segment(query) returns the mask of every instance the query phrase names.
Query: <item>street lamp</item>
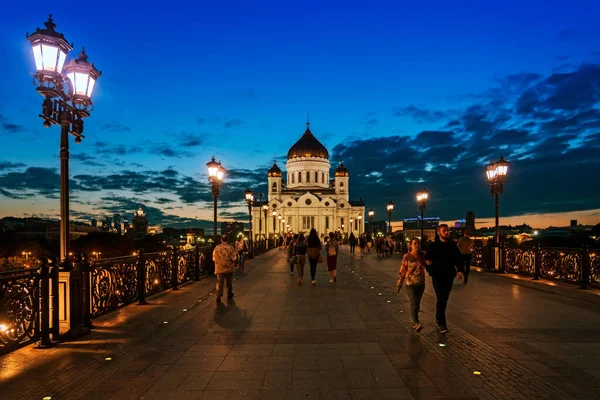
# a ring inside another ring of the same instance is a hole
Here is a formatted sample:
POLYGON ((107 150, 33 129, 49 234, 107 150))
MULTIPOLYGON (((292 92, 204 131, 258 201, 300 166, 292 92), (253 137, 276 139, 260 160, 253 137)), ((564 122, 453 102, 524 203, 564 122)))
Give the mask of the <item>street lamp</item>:
POLYGON ((419 208, 421 215, 421 237, 420 241, 421 247, 422 249, 424 245, 424 211, 426 204, 428 200, 428 192, 425 188, 420 191, 416 193, 416 198, 419 208))
POLYGON ((390 200, 391 201, 387 204, 388 218, 389 233, 391 236, 392 232, 392 228, 391 223, 392 212, 394 208, 394 205, 392 201, 390 200))
POLYGON ((357 217, 358 221, 358 225, 359 237, 361 234, 361 228, 362 216, 360 213, 357 217))
MULTIPOLYGON (((265 224, 265 249, 268 249, 268 221, 267 217, 269 206, 268 208, 268 204, 264 204, 263 203, 262 208, 264 214, 265 224)), ((259 196, 261 196, 260 193, 259 196)))
POLYGON ((245 195, 248 206, 249 216, 249 246, 250 250, 249 253, 249 257, 252 257, 253 240, 252 225, 252 204, 254 200, 254 195, 252 191, 248 188, 245 192, 245 195))
POLYGON ((370 229, 371 234, 373 234, 374 230, 373 229, 373 219, 374 213, 375 213, 373 209, 370 209, 368 212, 369 219, 370 229))
MULTIPOLYGON (((502 154, 500 158, 497 162, 490 162, 486 168, 486 173, 488 184, 490 187, 491 196, 495 198, 495 234, 494 247, 498 248, 500 242, 499 225, 499 195, 503 193, 503 187, 507 177, 509 163, 503 159, 502 154)), ((499 263, 499 257, 497 257, 497 266, 499 263)))
POLYGON ((277 217, 279 221, 278 228, 279 234, 281 237, 281 223, 282 217, 281 215, 277 215, 279 216, 277 217))
POLYGON ((61 268, 70 269, 68 256, 69 249, 69 134, 73 134, 76 143, 80 143, 83 137, 83 118, 89 117, 93 107, 91 98, 95 83, 101 74, 87 58, 84 48, 76 60, 71 60, 65 65, 67 54, 73 49, 62 33, 55 31, 56 25, 50 15, 44 29, 37 28, 33 34, 26 37, 31 46, 36 68, 33 81, 37 91, 44 97, 40 117, 44 120, 43 125, 48 128, 54 124, 61 125, 60 154, 60 250, 61 268))
POLYGON ((354 223, 354 220, 351 216, 349 220, 350 224, 350 232, 353 232, 354 228, 353 221, 354 223))
POLYGON ((217 233, 217 201, 219 194, 219 189, 222 183, 226 170, 222 166, 220 162, 216 162, 214 157, 206 164, 208 169, 208 179, 212 186, 213 202, 214 213, 213 230, 213 243, 216 247, 217 233))
POLYGON ((258 204, 259 224, 259 234, 258 239, 259 247, 262 239, 262 211, 261 213, 262 207, 262 201, 263 195, 262 193, 258 193, 257 196, 259 199, 258 204))

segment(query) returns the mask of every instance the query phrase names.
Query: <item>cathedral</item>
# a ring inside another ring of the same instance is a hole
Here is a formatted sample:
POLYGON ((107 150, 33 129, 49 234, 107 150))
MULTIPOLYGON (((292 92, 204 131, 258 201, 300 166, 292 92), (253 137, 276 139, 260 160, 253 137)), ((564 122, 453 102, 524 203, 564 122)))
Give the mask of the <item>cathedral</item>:
POLYGON ((352 231, 356 236, 364 231, 364 201, 351 201, 349 195, 349 171, 341 162, 335 170, 333 180, 330 176, 331 166, 327 149, 318 140, 310 130, 310 123, 306 123, 306 130, 302 136, 289 150, 284 173, 275 161, 267 173, 268 185, 268 202, 263 204, 256 202, 252 206, 253 230, 254 237, 257 238, 261 229, 263 236, 273 237, 289 231, 307 235, 311 228, 315 228, 321 237, 335 230, 347 236, 352 231))

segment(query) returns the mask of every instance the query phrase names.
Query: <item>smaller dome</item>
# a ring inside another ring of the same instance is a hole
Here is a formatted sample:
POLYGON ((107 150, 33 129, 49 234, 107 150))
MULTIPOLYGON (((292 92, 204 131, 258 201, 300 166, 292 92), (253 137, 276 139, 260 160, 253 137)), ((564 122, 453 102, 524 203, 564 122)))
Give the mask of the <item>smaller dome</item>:
POLYGON ((277 165, 275 160, 273 165, 268 171, 268 177, 282 177, 282 172, 280 168, 277 165))
POLYGON ((343 165, 343 162, 340 162, 340 165, 338 166, 334 172, 334 176, 339 177, 347 177, 349 176, 349 172, 347 168, 343 165))

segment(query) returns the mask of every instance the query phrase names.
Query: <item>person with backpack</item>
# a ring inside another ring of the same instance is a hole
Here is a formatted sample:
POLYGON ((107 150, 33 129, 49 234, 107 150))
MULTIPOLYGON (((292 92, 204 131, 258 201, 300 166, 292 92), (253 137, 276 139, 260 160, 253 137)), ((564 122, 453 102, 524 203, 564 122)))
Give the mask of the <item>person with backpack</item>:
POLYGON ((334 233, 330 231, 329 235, 329 239, 326 245, 327 257, 327 263, 329 274, 329 282, 332 283, 337 282, 336 274, 337 264, 337 259, 339 248, 339 244, 335 237, 334 233))

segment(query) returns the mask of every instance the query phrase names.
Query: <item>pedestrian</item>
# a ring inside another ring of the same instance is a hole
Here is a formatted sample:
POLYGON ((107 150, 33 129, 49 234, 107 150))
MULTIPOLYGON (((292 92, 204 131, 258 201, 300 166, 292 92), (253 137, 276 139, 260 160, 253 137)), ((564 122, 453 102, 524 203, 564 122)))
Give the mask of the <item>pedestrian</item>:
POLYGON ((322 244, 316 231, 313 227, 309 233, 307 244, 308 247, 307 252, 310 268, 311 279, 311 283, 313 286, 316 285, 316 273, 317 263, 322 262, 322 258, 320 252, 322 248, 322 244))
POLYGON ((470 272, 471 263, 472 259, 472 249, 474 244, 474 240, 470 236, 470 230, 466 229, 463 237, 458 240, 457 245, 462 255, 463 261, 464 274, 464 278, 463 283, 467 284, 470 272))
POLYGON ((408 253, 404 255, 397 279, 397 291, 398 293, 405 282, 406 292, 410 302, 411 308, 411 328, 417 332, 422 331, 422 325, 420 325, 418 316, 420 309, 420 304, 425 288, 425 257, 424 253, 420 251, 420 240, 414 237, 409 244, 410 249, 408 253))
POLYGON ((366 236, 364 233, 360 236, 359 241, 360 253, 363 254, 366 246, 366 236))
POLYGON ((349 240, 348 240, 350 247, 350 254, 353 255, 354 255, 357 241, 356 237, 355 237, 353 232, 352 232, 349 237, 349 240))
POLYGON ((288 254, 288 261, 290 265, 290 269, 292 277, 294 274, 294 266, 296 262, 295 252, 295 248, 298 238, 298 234, 295 234, 288 244, 287 250, 288 254))
POLYGON ((306 260, 306 256, 308 247, 305 238, 304 234, 300 233, 298 237, 298 240, 295 247, 296 261, 298 276, 298 283, 300 286, 303 282, 304 269, 306 260))
POLYGON ((245 260, 244 258, 246 250, 247 250, 247 246, 243 236, 241 234, 236 242, 236 247, 238 258, 238 268, 242 271, 244 270, 244 266, 245 260))
POLYGON ((448 333, 446 318, 446 310, 447 304, 453 284, 453 280, 457 277, 463 279, 463 263, 460 251, 457 246, 450 238, 449 228, 447 224, 439 224, 437 231, 438 234, 435 241, 429 245, 425 258, 426 260, 426 269, 431 277, 437 299, 436 306, 436 320, 440 333, 448 333))
POLYGON ((373 239, 371 235, 372 234, 367 234, 366 237, 367 249, 370 254, 370 250, 372 246, 373 248, 373 239))
POLYGON ((327 263, 329 275, 329 283, 337 282, 336 273, 338 252, 339 250, 339 242, 335 238, 334 232, 329 232, 329 240, 326 245, 327 257, 327 263))
POLYGON ((213 252, 213 259, 215 266, 215 273, 217 277, 216 287, 217 297, 216 302, 221 304, 221 298, 223 294, 223 280, 226 281, 228 292, 228 299, 234 298, 233 287, 233 271, 236 260, 236 253, 233 247, 227 243, 227 235, 222 235, 220 244, 216 246, 213 252))

